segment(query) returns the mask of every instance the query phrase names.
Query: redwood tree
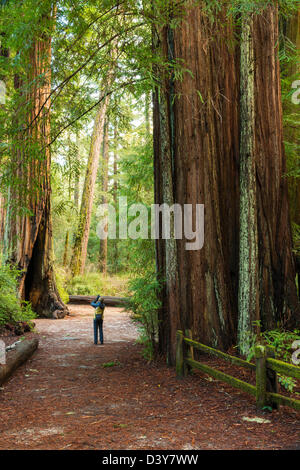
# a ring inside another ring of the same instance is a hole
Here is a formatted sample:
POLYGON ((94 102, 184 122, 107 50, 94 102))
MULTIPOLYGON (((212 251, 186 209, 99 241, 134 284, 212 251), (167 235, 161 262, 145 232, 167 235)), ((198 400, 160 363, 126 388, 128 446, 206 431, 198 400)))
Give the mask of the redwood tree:
POLYGON ((21 130, 14 137, 13 145, 12 168, 15 182, 13 186, 9 216, 9 260, 20 269, 20 277, 19 288, 21 298, 31 302, 33 309, 41 316, 60 318, 67 314, 67 308, 62 302, 56 288, 52 257, 52 246, 50 164, 51 159, 50 150, 50 127, 51 57, 51 27, 54 23, 55 17, 54 13, 49 11, 49 2, 45 2, 41 7, 42 14, 39 20, 39 25, 28 50, 24 47, 22 58, 25 64, 26 76, 15 76, 15 87, 19 94, 22 105, 17 108, 16 119, 21 130))
MULTIPOLYGON (((242 91, 241 84, 240 45, 235 39, 240 30, 226 13, 226 1, 220 11, 214 11, 214 21, 204 8, 205 2, 185 2, 185 16, 176 28, 166 24, 154 32, 154 47, 161 52, 163 58, 173 62, 179 59, 186 69, 181 80, 162 65, 158 71, 158 90, 154 97, 154 114, 155 186, 157 203, 205 204, 205 245, 200 251, 185 251, 186 240, 169 241, 159 240, 157 244, 157 264, 159 275, 167 281, 161 295, 164 307, 160 313, 160 351, 167 353, 170 362, 174 362, 175 330, 191 328, 195 338, 207 344, 224 349, 236 342, 238 321, 238 290, 240 274, 239 244, 240 236, 240 183, 241 103, 242 91)), ((283 147, 279 65, 277 45, 278 33, 278 12, 276 6, 270 6, 253 19, 254 93, 252 97, 255 134, 252 141, 254 161, 251 167, 255 178, 250 181, 255 197, 255 213, 252 217, 257 227, 257 289, 250 290, 257 299, 256 313, 264 328, 274 327, 279 320, 284 325, 294 326, 299 318, 299 305, 297 300, 286 182, 283 177, 285 170, 285 159, 283 147)), ((171 23, 174 14, 170 0, 169 18, 171 23)), ((250 314, 248 323, 255 319, 250 314)))

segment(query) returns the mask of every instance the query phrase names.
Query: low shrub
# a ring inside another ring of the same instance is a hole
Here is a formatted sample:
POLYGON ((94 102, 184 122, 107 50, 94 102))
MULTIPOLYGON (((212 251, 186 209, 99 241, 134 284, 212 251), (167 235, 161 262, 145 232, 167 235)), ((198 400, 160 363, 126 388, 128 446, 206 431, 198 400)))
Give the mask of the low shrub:
POLYGON ((62 268, 57 267, 55 270, 56 286, 59 294, 62 301, 66 304, 69 302, 69 296, 67 290, 68 276, 65 270, 62 268))
MULTIPOLYGON (((300 340, 300 330, 289 331, 278 328, 277 329, 265 331, 257 335, 253 333, 249 333, 249 337, 251 337, 251 343, 250 352, 247 359, 250 360, 254 357, 254 349, 257 342, 273 347, 275 354, 275 358, 284 362, 291 363, 292 361, 292 355, 294 351, 292 348, 293 343, 298 340, 300 340)), ((281 385, 289 392, 293 392, 297 384, 296 380, 290 377, 278 374, 278 380, 281 385)))
POLYGON ((132 280, 129 283, 129 294, 130 296, 126 307, 133 313, 132 318, 139 323, 140 335, 138 342, 144 346, 144 355, 147 359, 152 360, 156 354, 159 322, 158 321, 158 311, 161 305, 158 295, 160 291, 161 287, 155 272, 150 271, 143 276, 132 280))
POLYGON ((27 302, 20 301, 17 288, 18 284, 19 271, 15 268, 6 264, 0 263, 0 327, 9 324, 16 324, 19 322, 26 322, 30 323, 35 318, 35 314, 32 310, 31 305, 27 302))
POLYGON ((108 276, 106 277, 99 273, 91 272, 82 275, 76 276, 71 279, 70 278, 66 288, 69 295, 95 295, 100 294, 104 296, 116 296, 121 297, 126 295, 127 291, 127 279, 122 277, 114 276, 108 276))

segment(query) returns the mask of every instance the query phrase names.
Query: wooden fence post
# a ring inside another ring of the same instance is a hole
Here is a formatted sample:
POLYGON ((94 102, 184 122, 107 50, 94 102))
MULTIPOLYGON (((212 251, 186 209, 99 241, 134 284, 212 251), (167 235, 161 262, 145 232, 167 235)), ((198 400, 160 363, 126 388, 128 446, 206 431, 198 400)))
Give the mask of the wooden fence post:
POLYGON ((259 344, 255 346, 256 370, 256 397, 257 407, 261 409, 267 404, 267 378, 266 355, 266 348, 259 344))
MULTIPOLYGON (((274 371, 267 366, 266 374, 267 376, 267 392, 276 393, 278 393, 278 380, 276 371, 274 371)), ((274 358, 275 358, 275 348, 271 346, 266 346, 266 351, 267 357, 274 358)), ((274 402, 270 402, 272 403, 267 403, 274 409, 278 410, 280 405, 274 402)))
MULTIPOLYGON (((185 354, 187 358, 194 359, 194 350, 193 346, 188 345, 184 345, 184 356, 185 354)), ((186 364, 184 360, 184 375, 186 376, 190 373, 192 372, 192 368, 187 364, 186 364)), ((192 332, 190 329, 186 329, 185 332, 185 337, 192 340, 192 332)))
POLYGON ((176 374, 179 378, 183 377, 184 373, 184 365, 183 346, 183 332, 179 330, 178 329, 176 336, 176 374))

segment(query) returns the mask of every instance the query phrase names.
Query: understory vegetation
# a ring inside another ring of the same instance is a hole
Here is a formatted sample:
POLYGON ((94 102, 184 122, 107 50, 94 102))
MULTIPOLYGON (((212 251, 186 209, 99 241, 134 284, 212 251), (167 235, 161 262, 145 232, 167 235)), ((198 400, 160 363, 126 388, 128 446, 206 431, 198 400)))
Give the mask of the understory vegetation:
POLYGON ((31 325, 31 322, 36 316, 28 302, 21 302, 18 297, 17 291, 19 271, 12 266, 6 265, 0 263, 0 328, 10 324, 14 325, 19 322, 27 322, 31 325))
MULTIPOLYGON (((293 345, 295 342, 300 341, 300 330, 288 331, 278 328, 277 329, 261 332, 257 334, 249 332, 248 339, 249 337, 249 349, 250 351, 247 360, 251 361, 255 355, 254 351, 256 343, 271 347, 275 354, 275 358, 287 363, 292 363, 292 356, 294 352, 293 345)), ((293 392, 298 382, 293 378, 278 374, 278 381, 288 392, 293 392)), ((255 326, 260 327, 257 323, 255 326)))

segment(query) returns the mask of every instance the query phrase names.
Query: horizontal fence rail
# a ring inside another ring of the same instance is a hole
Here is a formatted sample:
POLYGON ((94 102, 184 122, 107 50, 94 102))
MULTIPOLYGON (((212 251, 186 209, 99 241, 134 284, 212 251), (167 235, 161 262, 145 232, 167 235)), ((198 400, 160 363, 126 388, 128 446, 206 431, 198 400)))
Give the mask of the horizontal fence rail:
POLYGON ((271 358, 267 358, 266 363, 267 361, 267 367, 273 370, 274 371, 279 373, 293 378, 300 379, 300 367, 294 366, 295 365, 285 363, 271 358))
POLYGON ((197 369, 215 378, 247 393, 256 397, 257 406, 261 409, 266 407, 270 407, 278 409, 279 405, 288 406, 296 410, 300 411, 300 401, 295 399, 278 394, 278 382, 277 373, 293 378, 300 379, 300 367, 285 363, 274 358, 275 354, 274 349, 260 345, 256 345, 255 350, 256 363, 254 364, 239 358, 230 355, 218 350, 197 342, 192 339, 192 334, 190 330, 186 330, 185 337, 182 331, 177 331, 176 352, 176 373, 178 377, 186 376, 193 369, 197 369), (194 349, 229 362, 234 365, 248 369, 255 372, 256 376, 256 384, 255 386, 248 383, 200 362, 194 359, 194 349))

